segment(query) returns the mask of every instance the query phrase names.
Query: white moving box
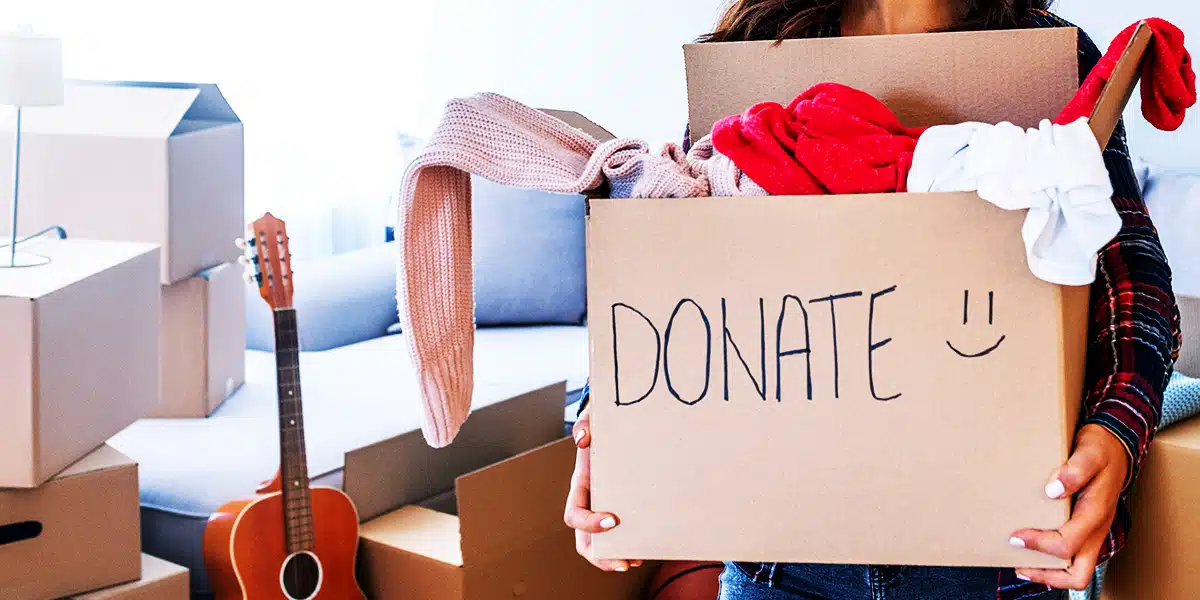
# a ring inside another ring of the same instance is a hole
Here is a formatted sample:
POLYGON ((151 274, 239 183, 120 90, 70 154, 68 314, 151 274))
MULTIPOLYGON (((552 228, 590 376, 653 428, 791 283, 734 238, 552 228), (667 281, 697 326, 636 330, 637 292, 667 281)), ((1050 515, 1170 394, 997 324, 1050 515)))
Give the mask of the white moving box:
POLYGON ((212 414, 245 380, 245 286, 240 265, 225 264, 204 271, 189 279, 163 287, 161 359, 162 394, 158 408, 151 416, 161 418, 204 418, 212 414))
POLYGON ((147 243, 68 240, 43 240, 24 245, 21 249, 52 258, 51 264, 32 268, 0 269, 0 393, 0 487, 28 488, 37 486, 94 450, 115 434, 154 410, 159 394, 159 343, 161 312, 161 291, 158 283, 159 247, 147 243))
MULTIPOLYGON (((28 234, 52 225, 62 225, 73 238, 151 242, 163 246, 161 283, 167 284, 186 279, 202 270, 236 260, 239 252, 231 243, 244 232, 244 157, 242 124, 215 85, 137 83, 68 82, 64 106, 25 109, 21 171, 21 234, 28 234)), ((12 143, 0 143, 0 189, 9 189, 12 175, 12 143)), ((0 137, 12 135, 14 120, 6 113, 0 121, 0 137)), ((0 232, 7 233, 10 225, 4 220, 0 232)))

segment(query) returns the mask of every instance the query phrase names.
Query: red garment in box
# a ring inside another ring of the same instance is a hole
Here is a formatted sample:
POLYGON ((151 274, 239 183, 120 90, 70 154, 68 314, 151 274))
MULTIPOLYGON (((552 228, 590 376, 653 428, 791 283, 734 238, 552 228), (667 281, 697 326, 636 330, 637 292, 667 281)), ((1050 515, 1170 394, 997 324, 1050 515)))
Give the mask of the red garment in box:
MULTIPOLYGON (((1197 102, 1196 79, 1190 55, 1184 45, 1184 33, 1177 27, 1164 19, 1152 18, 1145 20, 1154 33, 1142 64, 1141 84, 1142 112, 1147 121, 1160 130, 1174 131, 1183 123, 1185 112, 1197 102)), ((1090 115, 1115 67, 1141 21, 1125 29, 1113 40, 1105 54, 1090 72, 1075 96, 1056 119, 1055 124, 1066 124, 1090 115)))
POLYGON ((724 118, 713 127, 712 138, 716 150, 728 157, 747 175, 772 195, 806 195, 904 192, 915 145, 924 128, 912 129, 904 127, 890 110, 870 94, 838 83, 821 83, 797 97, 788 107, 772 102, 756 104, 742 114, 724 118))

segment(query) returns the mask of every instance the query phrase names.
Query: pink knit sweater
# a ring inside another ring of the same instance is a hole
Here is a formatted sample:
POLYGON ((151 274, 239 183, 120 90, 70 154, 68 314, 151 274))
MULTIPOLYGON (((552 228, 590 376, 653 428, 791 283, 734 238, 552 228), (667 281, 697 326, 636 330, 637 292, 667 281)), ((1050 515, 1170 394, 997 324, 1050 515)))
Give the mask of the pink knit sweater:
POLYGON ((398 304, 424 407, 423 433, 430 446, 442 447, 451 443, 470 412, 473 387, 474 305, 471 235, 471 174, 478 175, 503 185, 570 194, 596 189, 607 180, 613 187, 630 190, 633 197, 684 197, 763 194, 762 190, 748 182, 727 158, 713 152, 711 144, 703 140, 688 157, 671 144, 660 154, 650 154, 644 141, 619 139, 602 143, 546 114, 494 93, 451 101, 424 151, 407 169, 402 186, 398 220, 399 264, 397 282, 398 304))

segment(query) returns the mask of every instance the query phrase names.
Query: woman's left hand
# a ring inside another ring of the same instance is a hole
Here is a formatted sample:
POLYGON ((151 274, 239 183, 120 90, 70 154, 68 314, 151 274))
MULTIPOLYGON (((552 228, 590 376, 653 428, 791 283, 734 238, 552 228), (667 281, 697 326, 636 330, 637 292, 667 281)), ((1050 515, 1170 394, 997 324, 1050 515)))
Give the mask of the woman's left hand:
POLYGON ((1113 523, 1119 498, 1123 490, 1130 465, 1129 456, 1123 444, 1104 427, 1088 424, 1077 433, 1075 449, 1071 457, 1046 487, 1047 496, 1055 499, 1075 496, 1075 503, 1070 520, 1057 531, 1023 530, 1013 533, 1012 545, 1042 552, 1070 561, 1070 565, 1066 570, 1019 569, 1016 574, 1022 579, 1045 584, 1058 589, 1084 590, 1090 584, 1105 540, 1113 523))

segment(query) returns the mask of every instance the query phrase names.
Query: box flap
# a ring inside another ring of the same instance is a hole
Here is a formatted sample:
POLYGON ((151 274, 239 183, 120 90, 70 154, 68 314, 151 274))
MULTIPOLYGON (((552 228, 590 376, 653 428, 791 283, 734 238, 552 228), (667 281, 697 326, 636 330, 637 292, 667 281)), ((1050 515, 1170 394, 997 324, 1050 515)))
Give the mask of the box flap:
POLYGON ((1200 452, 1200 418, 1192 418, 1172 426, 1162 431, 1155 439, 1155 444, 1167 445, 1200 452))
MULTIPOLYGON (((136 138, 163 138, 200 129, 237 122, 237 117, 214 85, 129 83, 72 80, 66 83, 63 106, 30 109, 24 112, 23 128, 28 134, 108 136, 136 138)), ((13 128, 13 119, 9 115, 2 125, 10 132, 13 128)))
POLYGON ((572 439, 566 438, 459 478, 456 483, 463 557, 467 565, 479 564, 566 528, 562 520, 563 505, 567 496, 576 450, 572 439))
POLYGON ((111 470, 136 466, 136 462, 108 445, 104 445, 95 451, 66 469, 50 480, 58 481, 73 477, 111 470))
POLYGON ((372 520, 362 525, 360 535, 363 539, 423 556, 448 564, 461 567, 464 563, 460 546, 459 521, 457 517, 418 506, 407 506, 372 520))
POLYGON ((220 125, 240 123, 240 120, 216 84, 208 84, 169 82, 117 81, 103 84, 120 87, 147 88, 177 90, 195 90, 199 93, 191 106, 183 116, 171 135, 176 135, 220 125))
POLYGON ((1200 297, 1180 294, 1177 297, 1177 302, 1181 315, 1181 326, 1183 338, 1183 344, 1176 366, 1177 371, 1190 377, 1200 378, 1200 297))
POLYGON ((562 436, 565 384, 559 383, 473 411, 451 446, 440 449, 430 448, 420 431, 414 431, 347 453, 345 458, 344 489, 357 506, 361 518, 365 521, 405 505, 410 505, 452 489, 457 476, 508 458, 562 436))
POLYGON ((1007 120, 1023 127, 1036 126, 1041 119, 1055 117, 1078 90, 1077 30, 1073 28, 1044 29, 788 40, 775 47, 773 42, 691 44, 684 47, 689 103, 689 121, 694 140, 706 136, 716 121, 768 100, 786 104, 814 84, 833 81, 857 88, 878 97, 909 127, 975 121, 994 123, 1007 120), (1030 73, 1056 73, 1055 77, 1031 84, 1030 73), (1025 102, 1008 101, 1017 89, 1025 102))
POLYGON ((616 138, 616 136, 604 128, 577 112, 547 109, 540 109, 545 113, 556 118, 577 129, 581 130, 595 139, 601 142, 608 141, 616 138))

